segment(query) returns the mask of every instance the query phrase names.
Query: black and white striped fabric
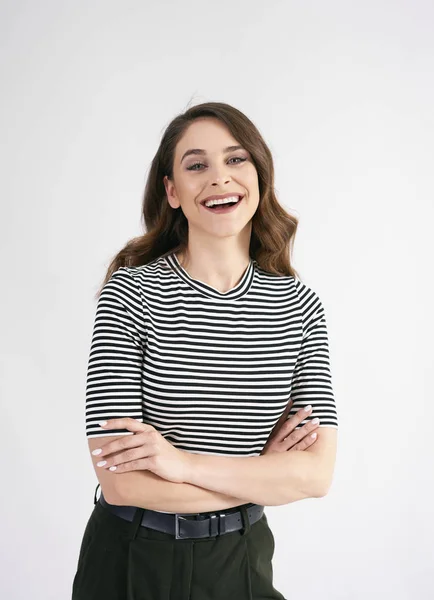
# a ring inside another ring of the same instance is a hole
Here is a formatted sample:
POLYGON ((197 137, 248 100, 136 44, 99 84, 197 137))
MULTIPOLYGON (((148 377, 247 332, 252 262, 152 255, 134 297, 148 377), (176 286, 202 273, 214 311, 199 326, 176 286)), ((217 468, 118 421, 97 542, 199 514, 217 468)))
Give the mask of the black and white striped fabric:
POLYGON ((294 276, 276 276, 261 269, 253 258, 236 287, 224 293, 190 276, 172 252, 142 266, 119 268, 105 285, 98 301, 88 364, 86 394, 86 434, 88 438, 116 435, 133 435, 127 430, 103 430, 98 425, 99 421, 117 417, 130 417, 151 424, 176 447, 194 453, 234 456, 258 456, 271 432, 292 397, 294 401, 289 417, 304 405, 311 404, 314 408, 309 418, 320 417, 320 427, 339 427, 331 377, 327 329, 324 309, 318 294, 294 276))

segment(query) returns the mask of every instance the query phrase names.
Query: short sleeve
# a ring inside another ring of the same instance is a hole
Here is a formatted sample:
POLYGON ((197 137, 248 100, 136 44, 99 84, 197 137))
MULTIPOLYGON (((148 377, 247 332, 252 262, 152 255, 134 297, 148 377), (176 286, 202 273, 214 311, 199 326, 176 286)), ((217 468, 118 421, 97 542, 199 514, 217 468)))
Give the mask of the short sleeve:
POLYGON ((114 435, 133 435, 128 429, 118 429, 104 430, 98 425, 99 421, 122 417, 130 417, 143 422, 142 383, 142 365, 146 337, 143 308, 140 290, 136 281, 126 267, 120 267, 104 285, 98 299, 88 362, 86 385, 86 436, 89 438, 114 435))
MULTIPOLYGON (((302 407, 311 404, 312 410, 309 419, 319 417, 321 426, 338 428, 338 420, 333 388, 329 354, 328 333, 325 313, 323 305, 317 293, 305 284, 295 277, 295 284, 299 300, 299 304, 302 315, 303 332, 302 341, 293 374, 291 392, 293 402, 288 418, 294 414, 302 407)), ((303 426, 306 421, 302 421, 298 427, 303 426)))

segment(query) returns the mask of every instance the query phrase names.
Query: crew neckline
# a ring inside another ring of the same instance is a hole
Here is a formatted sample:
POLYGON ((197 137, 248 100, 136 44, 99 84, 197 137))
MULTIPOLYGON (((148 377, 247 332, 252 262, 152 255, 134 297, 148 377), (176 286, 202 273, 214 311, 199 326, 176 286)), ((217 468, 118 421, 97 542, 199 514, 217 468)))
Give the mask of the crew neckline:
POLYGON ((178 276, 181 279, 191 287, 205 296, 222 300, 228 299, 233 300, 244 296, 249 290, 253 282, 255 271, 255 260, 251 258, 249 264, 246 269, 239 282, 236 286, 225 292, 221 292, 208 284, 199 280, 192 278, 180 263, 174 252, 165 257, 166 262, 178 276))

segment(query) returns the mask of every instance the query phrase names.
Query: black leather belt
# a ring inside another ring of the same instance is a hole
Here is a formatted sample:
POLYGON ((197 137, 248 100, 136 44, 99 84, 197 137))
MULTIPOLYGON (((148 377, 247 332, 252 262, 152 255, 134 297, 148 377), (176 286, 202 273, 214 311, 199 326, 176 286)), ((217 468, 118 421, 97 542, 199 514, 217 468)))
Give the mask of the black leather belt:
MULTIPOLYGON (((173 535, 176 539, 205 538, 224 534, 239 530, 244 526, 240 509, 232 509, 203 513, 181 513, 171 514, 145 509, 143 513, 140 525, 156 530, 173 535)), ((114 514, 124 519, 132 522, 138 507, 113 505, 108 503, 101 492, 98 502, 114 514)), ((244 505, 251 525, 262 517, 265 506, 250 503, 244 505)))

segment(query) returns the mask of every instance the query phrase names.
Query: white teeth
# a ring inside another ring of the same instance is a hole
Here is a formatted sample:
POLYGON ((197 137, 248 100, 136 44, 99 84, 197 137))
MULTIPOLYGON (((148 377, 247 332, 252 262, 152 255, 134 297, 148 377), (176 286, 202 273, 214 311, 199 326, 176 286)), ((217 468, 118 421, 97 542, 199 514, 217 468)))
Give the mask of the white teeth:
POLYGON ((205 202, 205 206, 209 207, 214 205, 223 204, 231 202, 238 202, 240 198, 239 196, 232 196, 234 197, 229 197, 221 199, 215 199, 205 202))

